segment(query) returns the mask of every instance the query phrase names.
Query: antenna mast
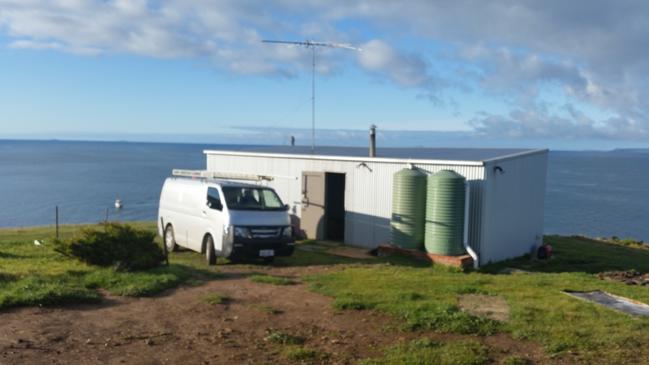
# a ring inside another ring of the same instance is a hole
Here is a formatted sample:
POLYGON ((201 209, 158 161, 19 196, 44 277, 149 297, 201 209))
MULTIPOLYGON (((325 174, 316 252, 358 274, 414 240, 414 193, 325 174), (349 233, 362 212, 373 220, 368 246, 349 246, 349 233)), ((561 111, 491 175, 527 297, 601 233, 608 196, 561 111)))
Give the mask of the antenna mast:
POLYGON ((360 51, 362 50, 349 44, 335 43, 317 42, 308 40, 304 41, 293 41, 271 40, 262 40, 263 43, 268 43, 283 44, 303 46, 307 48, 311 48, 312 52, 312 94, 311 98, 312 104, 312 126, 311 135, 312 133, 311 153, 315 154, 315 90, 316 56, 316 47, 325 47, 347 49, 356 51, 360 51))

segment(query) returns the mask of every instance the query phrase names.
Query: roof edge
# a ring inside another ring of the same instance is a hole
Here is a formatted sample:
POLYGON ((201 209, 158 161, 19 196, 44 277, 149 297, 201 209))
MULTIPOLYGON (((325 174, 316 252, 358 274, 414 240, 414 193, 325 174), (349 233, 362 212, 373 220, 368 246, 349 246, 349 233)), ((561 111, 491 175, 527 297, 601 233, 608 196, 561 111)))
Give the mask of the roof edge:
POLYGON ((488 164, 494 163, 517 158, 522 157, 538 154, 544 153, 548 153, 549 149, 545 148, 547 149, 535 149, 516 153, 493 158, 484 160, 483 162, 485 165, 488 164))
POLYGON ((279 153, 257 152, 230 151, 217 150, 203 150, 204 155, 225 155, 234 156, 257 157, 285 158, 292 159, 326 160, 333 161, 368 162, 398 163, 396 164, 428 164, 451 165, 478 166, 484 166, 485 162, 481 161, 449 160, 417 159, 403 159, 393 158, 371 157, 338 156, 326 155, 285 154, 279 153))

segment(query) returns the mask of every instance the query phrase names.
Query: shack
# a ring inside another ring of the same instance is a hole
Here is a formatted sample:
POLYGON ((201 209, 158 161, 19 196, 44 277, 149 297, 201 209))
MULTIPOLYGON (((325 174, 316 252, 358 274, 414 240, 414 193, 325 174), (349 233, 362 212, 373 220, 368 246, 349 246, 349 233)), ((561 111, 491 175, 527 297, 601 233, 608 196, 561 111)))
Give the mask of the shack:
POLYGON ((386 148, 380 150, 377 157, 370 157, 364 148, 321 147, 312 152, 307 147, 285 146, 281 147, 246 147, 239 151, 225 150, 205 150, 208 171, 237 174, 253 174, 269 176, 273 179, 262 183, 273 187, 289 207, 299 229, 310 238, 341 241, 350 246, 373 248, 390 241, 390 222, 392 211, 392 186, 394 173, 406 167, 416 168, 432 174, 441 170, 452 170, 465 177, 469 188, 466 219, 466 240, 477 256, 478 265, 523 255, 531 252, 543 242, 544 200, 548 153, 548 149, 386 148))

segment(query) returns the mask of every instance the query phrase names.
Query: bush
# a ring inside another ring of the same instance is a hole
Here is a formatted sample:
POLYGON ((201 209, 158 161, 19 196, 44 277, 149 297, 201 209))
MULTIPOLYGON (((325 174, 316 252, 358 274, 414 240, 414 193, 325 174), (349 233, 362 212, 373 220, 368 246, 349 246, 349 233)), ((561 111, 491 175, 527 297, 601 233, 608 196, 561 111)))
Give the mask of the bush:
POLYGON ((126 224, 108 223, 104 225, 83 229, 79 235, 67 240, 56 240, 54 246, 55 250, 67 256, 73 257, 92 265, 105 266, 113 266, 118 270, 129 271, 149 269, 160 265, 164 259, 164 254, 155 241, 155 232, 138 229, 126 224))

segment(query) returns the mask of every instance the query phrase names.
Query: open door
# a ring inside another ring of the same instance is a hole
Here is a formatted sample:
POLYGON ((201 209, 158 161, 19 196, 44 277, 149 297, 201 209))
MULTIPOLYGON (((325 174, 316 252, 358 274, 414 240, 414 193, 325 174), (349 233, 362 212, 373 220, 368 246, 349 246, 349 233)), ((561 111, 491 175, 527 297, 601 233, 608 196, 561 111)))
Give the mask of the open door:
POLYGON ((302 172, 302 190, 301 213, 301 228, 309 239, 324 239, 325 229, 325 172, 302 172))

